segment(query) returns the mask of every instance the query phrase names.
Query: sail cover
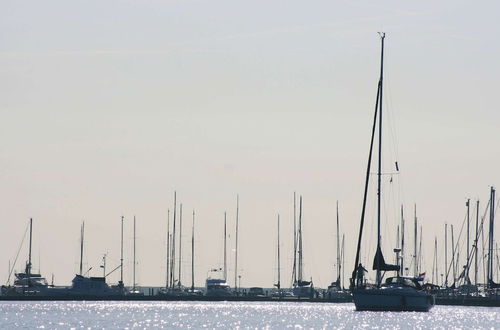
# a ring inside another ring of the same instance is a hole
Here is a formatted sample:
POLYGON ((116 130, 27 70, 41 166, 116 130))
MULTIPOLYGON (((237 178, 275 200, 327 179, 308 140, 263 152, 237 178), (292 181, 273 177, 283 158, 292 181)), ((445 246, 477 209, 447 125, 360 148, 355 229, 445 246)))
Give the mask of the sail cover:
POLYGON ((399 271, 400 267, 397 265, 386 264, 380 247, 381 246, 377 246, 377 251, 374 258, 373 265, 373 270, 390 271, 399 271))

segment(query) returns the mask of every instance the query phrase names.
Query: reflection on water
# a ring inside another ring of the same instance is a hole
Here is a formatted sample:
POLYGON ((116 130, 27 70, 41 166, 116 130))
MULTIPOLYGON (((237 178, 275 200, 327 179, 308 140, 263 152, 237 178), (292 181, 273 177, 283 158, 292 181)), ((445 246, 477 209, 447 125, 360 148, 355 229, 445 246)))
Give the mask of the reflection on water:
POLYGON ((18 327, 51 329, 88 328, 94 329, 107 328, 185 328, 190 329, 213 328, 253 328, 280 329, 287 328, 306 329, 337 328, 402 328, 494 328, 500 325, 500 308, 437 306, 428 313, 388 312, 355 312, 353 304, 252 302, 4 302, 0 304, 0 329, 18 327))

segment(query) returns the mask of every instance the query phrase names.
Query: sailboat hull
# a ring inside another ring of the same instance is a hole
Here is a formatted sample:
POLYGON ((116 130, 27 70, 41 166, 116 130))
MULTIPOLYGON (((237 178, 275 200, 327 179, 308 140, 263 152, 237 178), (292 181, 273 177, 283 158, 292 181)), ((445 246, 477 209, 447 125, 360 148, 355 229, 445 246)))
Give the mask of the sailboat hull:
POLYGON ((435 302, 434 296, 422 291, 409 288, 376 288, 358 289, 353 291, 353 298, 357 311, 410 311, 427 312, 434 306, 435 302))

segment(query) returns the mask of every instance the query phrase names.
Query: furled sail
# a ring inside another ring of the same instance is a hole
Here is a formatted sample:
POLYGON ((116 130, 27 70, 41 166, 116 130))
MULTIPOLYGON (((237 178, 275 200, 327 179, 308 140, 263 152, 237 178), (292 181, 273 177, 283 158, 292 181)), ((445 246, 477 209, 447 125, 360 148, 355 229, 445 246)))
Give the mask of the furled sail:
POLYGON ((377 246, 377 251, 374 258, 373 265, 373 270, 390 271, 399 271, 400 267, 397 265, 386 264, 380 247, 381 246, 377 246))

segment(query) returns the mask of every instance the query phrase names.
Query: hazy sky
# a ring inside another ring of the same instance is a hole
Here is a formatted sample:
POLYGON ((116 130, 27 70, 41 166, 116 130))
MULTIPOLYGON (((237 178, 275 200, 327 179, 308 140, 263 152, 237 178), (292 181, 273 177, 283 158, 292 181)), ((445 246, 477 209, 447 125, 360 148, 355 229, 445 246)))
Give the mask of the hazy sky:
MULTIPOLYGON (((422 1, 403 4, 399 1, 184 1, 177 0, 69 1, 0 1, 0 225, 3 233, 0 242, 0 281, 6 281, 9 260, 13 262, 29 218, 34 217, 34 266, 48 278, 54 273, 56 284, 68 284, 77 270, 80 221, 86 220, 86 267, 96 276, 103 253, 108 253, 108 270, 119 263, 120 216, 125 215, 125 283, 131 284, 132 217, 137 215, 138 278, 141 285, 163 285, 165 276, 165 239, 167 208, 172 208, 175 189, 184 209, 183 283, 190 284, 189 246, 192 209, 196 209, 196 285, 203 285, 209 268, 222 265, 223 211, 228 210, 231 284, 234 272, 234 226, 236 194, 240 194, 240 272, 243 286, 272 286, 276 276, 276 219, 279 212, 282 220, 282 285, 290 284, 293 226, 293 192, 303 195, 305 275, 321 287, 334 280, 335 243, 334 239, 335 200, 340 202, 341 231, 346 234, 346 278, 352 268, 378 75, 380 43, 377 31, 386 31, 385 127, 384 172, 393 172, 396 159, 400 163, 401 175, 384 175, 384 251, 391 260, 400 203, 404 203, 409 219, 415 202, 423 228, 424 270, 431 271, 435 234, 443 245, 444 223, 454 224, 456 236, 464 218, 466 198, 479 199, 484 207, 491 185, 499 185, 500 70, 499 1, 422 1)), ((375 228, 374 194, 371 190, 363 263, 371 264, 375 228)), ((23 248, 15 270, 21 270, 27 254, 23 248)), ((116 283, 118 271, 108 279, 116 283)))

